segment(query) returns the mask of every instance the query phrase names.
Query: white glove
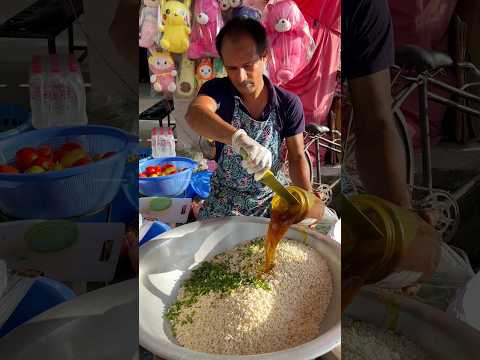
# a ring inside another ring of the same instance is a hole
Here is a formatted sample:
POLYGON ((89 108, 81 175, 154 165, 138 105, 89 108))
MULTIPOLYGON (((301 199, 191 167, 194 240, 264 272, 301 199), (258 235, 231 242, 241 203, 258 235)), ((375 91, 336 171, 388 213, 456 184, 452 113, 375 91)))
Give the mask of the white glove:
POLYGON ((239 154, 243 155, 241 151, 242 149, 249 159, 242 161, 242 166, 246 169, 249 174, 255 174, 256 180, 260 176, 267 170, 271 168, 272 164, 272 155, 269 149, 261 145, 250 137, 247 134, 242 128, 236 131, 232 137, 232 146, 234 151, 239 154))

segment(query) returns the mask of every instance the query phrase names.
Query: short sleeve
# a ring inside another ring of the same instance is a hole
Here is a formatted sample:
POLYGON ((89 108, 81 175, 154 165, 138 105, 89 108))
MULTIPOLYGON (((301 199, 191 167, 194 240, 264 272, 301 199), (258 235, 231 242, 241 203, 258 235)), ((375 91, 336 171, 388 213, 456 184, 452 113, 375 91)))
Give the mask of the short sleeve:
POLYGON ((205 95, 210 97, 214 99, 218 104, 219 100, 219 82, 217 78, 213 79, 205 82, 201 87, 198 92, 198 95, 205 95))
POLYGON ((284 113, 280 115, 284 117, 283 122, 283 127, 282 134, 284 138, 287 138, 304 132, 305 128, 305 117, 303 107, 300 98, 294 94, 290 94, 291 96, 287 97, 284 101, 284 110, 280 109, 284 113))
POLYGON ((342 2, 343 6, 342 19, 342 72, 344 77, 351 79, 369 75, 390 68, 394 63, 394 46, 393 29, 389 7, 386 0, 347 0, 342 2))

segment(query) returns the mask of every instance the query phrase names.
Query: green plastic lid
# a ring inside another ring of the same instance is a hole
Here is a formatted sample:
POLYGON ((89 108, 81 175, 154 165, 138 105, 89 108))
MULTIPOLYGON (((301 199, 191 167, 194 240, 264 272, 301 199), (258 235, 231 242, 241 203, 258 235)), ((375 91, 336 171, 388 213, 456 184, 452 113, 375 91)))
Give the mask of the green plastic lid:
POLYGON ((172 201, 170 198, 162 197, 157 197, 159 198, 152 199, 150 202, 150 209, 153 211, 160 211, 168 209, 172 205, 172 201))
POLYGON ((56 220, 52 221, 46 221, 33 225, 26 233, 24 237, 25 240, 28 244, 31 250, 38 252, 54 252, 59 251, 71 246, 78 238, 78 229, 77 224, 62 220, 56 220))

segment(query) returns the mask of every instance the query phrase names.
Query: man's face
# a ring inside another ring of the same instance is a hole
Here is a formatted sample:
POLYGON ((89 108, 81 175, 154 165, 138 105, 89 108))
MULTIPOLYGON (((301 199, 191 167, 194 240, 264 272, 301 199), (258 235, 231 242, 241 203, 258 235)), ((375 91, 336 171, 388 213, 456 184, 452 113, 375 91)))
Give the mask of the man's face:
POLYGON ((243 95, 250 95, 255 93, 263 85, 263 74, 265 67, 266 56, 258 56, 255 41, 250 37, 246 35, 239 37, 232 38, 226 36, 223 41, 221 53, 224 66, 229 78, 237 90, 243 95))

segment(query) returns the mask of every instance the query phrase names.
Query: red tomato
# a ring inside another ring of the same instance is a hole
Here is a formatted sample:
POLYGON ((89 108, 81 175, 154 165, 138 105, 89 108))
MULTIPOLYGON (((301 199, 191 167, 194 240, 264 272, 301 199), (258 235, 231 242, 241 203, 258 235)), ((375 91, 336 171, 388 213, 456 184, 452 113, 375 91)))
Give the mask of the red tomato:
POLYGON ((54 168, 55 164, 53 161, 46 157, 41 157, 43 156, 39 157, 33 162, 33 165, 42 167, 43 169, 47 170, 51 170, 54 168))
POLYGON ((62 145, 60 149, 66 152, 74 150, 80 148, 81 150, 82 146, 76 143, 70 142, 62 145))
POLYGON ((156 171, 157 174, 161 174, 163 170, 162 168, 163 167, 159 165, 155 167, 156 171))
POLYGON ((29 168, 38 157, 36 150, 30 147, 26 147, 17 151, 15 158, 16 164, 19 169, 19 170, 23 171, 29 168))
POLYGON ((58 149, 54 151, 53 156, 53 161, 55 162, 59 162, 64 157, 65 153, 65 151, 61 149, 58 149))
POLYGON ((156 168, 153 166, 149 166, 145 169, 145 174, 146 172, 147 176, 150 176, 156 174, 156 168))
POLYGON ((16 167, 8 165, 0 165, 0 173, 19 173, 19 171, 16 167))
POLYGON ((50 160, 53 160, 53 150, 51 146, 46 144, 41 146, 37 149, 38 156, 41 157, 46 158, 50 160))

